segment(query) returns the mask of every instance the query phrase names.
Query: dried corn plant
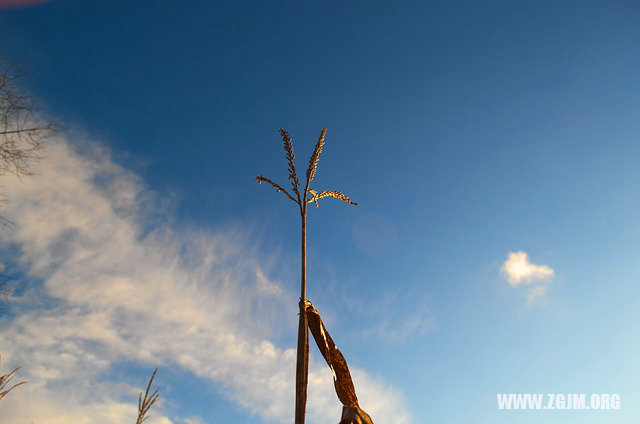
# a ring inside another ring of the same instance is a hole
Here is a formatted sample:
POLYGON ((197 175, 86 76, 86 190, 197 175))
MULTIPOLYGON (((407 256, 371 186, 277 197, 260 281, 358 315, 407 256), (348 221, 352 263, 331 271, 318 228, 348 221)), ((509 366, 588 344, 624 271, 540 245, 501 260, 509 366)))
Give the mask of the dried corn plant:
POLYGON ((305 309, 306 301, 306 228, 307 205, 313 202, 317 208, 319 199, 327 197, 333 197, 355 206, 358 205, 346 195, 339 191, 319 191, 312 189, 310 185, 314 178, 316 173, 320 156, 323 150, 326 128, 322 130, 309 161, 305 177, 306 181, 302 190, 294 162, 295 156, 292 141, 287 131, 281 128, 279 132, 282 138, 288 164, 288 178, 291 182, 291 192, 270 179, 263 176, 256 177, 256 181, 268 184, 275 188, 277 192, 281 192, 290 200, 298 205, 301 221, 301 292, 299 304, 300 309, 297 345, 295 420, 295 424, 303 424, 305 420, 305 414, 307 394, 309 347, 308 325, 307 314, 305 309))
POLYGON ((4 375, 0 375, 0 399, 4 398, 7 394, 17 387, 27 383, 23 381, 19 383, 14 384, 10 386, 12 380, 19 368, 17 368, 9 373, 4 375))
POLYGON ((136 424, 142 424, 148 417, 147 415, 152 406, 155 404, 158 399, 158 388, 150 395, 151 386, 158 370, 157 367, 151 377, 143 397, 143 393, 140 393, 138 401, 138 414, 136 424))

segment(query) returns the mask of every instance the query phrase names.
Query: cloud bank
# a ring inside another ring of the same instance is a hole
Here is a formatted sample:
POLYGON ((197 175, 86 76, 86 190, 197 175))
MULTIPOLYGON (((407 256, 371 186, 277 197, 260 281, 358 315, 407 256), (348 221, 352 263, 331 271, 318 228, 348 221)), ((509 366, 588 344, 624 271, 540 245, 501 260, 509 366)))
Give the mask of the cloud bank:
MULTIPOLYGON (((30 381, 3 400, 0 417, 2 423, 119 423, 135 421, 137 395, 145 381, 135 383, 112 381, 107 377, 117 364, 125 362, 160 368, 173 366, 213 383, 225 397, 268 422, 285 423, 292 421, 295 348, 277 345, 271 340, 278 323, 295 318, 295 297, 269 278, 269 272, 262 264, 266 263, 245 229, 187 229, 166 225, 148 225, 157 204, 137 176, 114 163, 102 148, 84 143, 83 153, 65 138, 52 139, 36 178, 3 181, 9 200, 5 213, 16 227, 2 238, 2 244, 17 249, 19 264, 30 280, 39 281, 13 302, 21 307, 17 316, 4 318, 0 325, 0 348, 5 369, 21 365, 20 378, 30 381)), ((401 424, 412 422, 400 393, 358 369, 352 369, 361 404, 377 422, 401 424)), ((340 406, 333 391, 331 372, 324 364, 312 361, 309 379, 309 423, 339 422, 340 406)), ((171 412, 170 399, 162 399, 166 404, 160 404, 149 424, 199 422, 191 413, 182 418, 171 412)))

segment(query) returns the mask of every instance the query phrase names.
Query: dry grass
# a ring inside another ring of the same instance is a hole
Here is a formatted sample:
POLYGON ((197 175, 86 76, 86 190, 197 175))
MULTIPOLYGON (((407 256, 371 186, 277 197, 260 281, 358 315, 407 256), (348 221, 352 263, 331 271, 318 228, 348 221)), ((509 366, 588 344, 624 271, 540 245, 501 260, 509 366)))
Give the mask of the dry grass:
POLYGON ((7 374, 0 376, 0 399, 4 398, 7 394, 17 387, 21 385, 26 384, 26 382, 21 382, 14 384, 11 387, 10 384, 19 368, 17 368, 7 374))
MULTIPOLYGON (((157 401, 159 396, 157 388, 153 393, 150 393, 152 385, 158 369, 156 368, 149 381, 145 393, 140 393, 138 401, 138 414, 136 424, 142 424, 148 417, 149 410, 157 401)), ((11 385, 10 384, 19 368, 17 368, 7 374, 0 376, 0 399, 2 399, 15 388, 27 383, 24 381, 11 385)))
POLYGON ((136 424, 142 424, 148 417, 147 415, 152 406, 157 402, 158 398, 158 388, 150 395, 151 386, 158 370, 157 367, 152 375, 150 379, 143 397, 143 393, 140 393, 138 403, 138 415, 137 419, 136 424))

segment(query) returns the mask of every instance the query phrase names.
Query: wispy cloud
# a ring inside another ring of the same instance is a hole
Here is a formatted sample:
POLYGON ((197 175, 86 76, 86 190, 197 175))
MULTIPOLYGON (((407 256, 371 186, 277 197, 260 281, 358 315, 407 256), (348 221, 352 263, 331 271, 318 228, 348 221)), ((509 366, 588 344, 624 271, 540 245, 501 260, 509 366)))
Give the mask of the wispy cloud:
POLYGON ((389 292, 372 302, 356 301, 350 299, 349 306, 367 318, 368 328, 362 332, 362 336, 387 343, 398 344, 426 336, 434 329, 435 321, 429 299, 423 296, 413 296, 405 294, 401 295, 396 292, 389 292))
POLYGON ((547 291, 547 286, 545 285, 539 285, 530 289, 527 293, 527 304, 532 304, 536 299, 545 295, 547 291))
MULTIPOLYGON (((529 259, 529 255, 523 251, 513 251, 508 254, 506 261, 502 265, 500 272, 507 280, 510 285, 515 287, 548 281, 554 277, 555 271, 547 265, 539 265, 531 263, 529 259)), ((540 284, 529 289, 527 295, 529 305, 537 298, 544 296, 547 290, 547 284, 540 284)))
MULTIPOLYGON (((21 377, 30 381, 5 402, 0 412, 1 422, 94 423, 133 422, 136 406, 133 402, 141 388, 125 383, 104 382, 114 364, 129 361, 151 367, 179 367, 216 384, 231 400, 268 421, 292 422, 295 349, 271 342, 273 327, 296 314, 295 298, 269 277, 258 250, 243 228, 208 230, 157 226, 149 230, 147 209, 140 206, 150 195, 138 177, 113 163, 107 153, 98 147, 81 154, 66 140, 61 138, 51 142, 38 176, 21 181, 7 180, 4 185, 10 199, 5 212, 16 228, 2 242, 19 248, 19 264, 31 278, 42 280, 42 285, 26 293, 20 305, 35 302, 0 329, 0 343, 6 367, 22 366, 21 377)), ((352 370, 363 407, 379 422, 409 423, 411 419, 400 393, 358 369, 352 370)), ((324 364, 311 362, 309 382, 309 422, 338 422, 340 409, 333 390, 331 374, 324 364)), ((198 417, 174 417, 161 404, 153 423, 197 422, 198 417)))

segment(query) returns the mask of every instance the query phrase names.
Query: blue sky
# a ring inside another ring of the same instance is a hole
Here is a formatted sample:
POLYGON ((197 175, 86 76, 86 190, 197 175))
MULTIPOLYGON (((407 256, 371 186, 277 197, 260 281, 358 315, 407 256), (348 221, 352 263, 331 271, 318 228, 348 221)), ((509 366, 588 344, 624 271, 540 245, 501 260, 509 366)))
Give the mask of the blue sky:
MULTIPOLYGON (((300 169, 304 167, 322 127, 329 128, 316 188, 342 190, 360 204, 357 209, 331 199, 310 210, 308 237, 308 293, 352 367, 363 406, 377 423, 566 423, 632 423, 639 417, 640 375, 638 256, 640 249, 640 6, 634 1, 272 2, 53 1, 25 7, 0 8, 0 47, 5 57, 29 70, 22 87, 37 98, 43 112, 62 127, 33 178, 1 182, 9 198, 4 212, 16 225, 2 240, 7 265, 23 278, 0 323, 3 369, 18 365, 28 384, 6 398, 0 415, 6 423, 57 417, 55 422, 123 422, 135 408, 136 393, 156 366, 162 402, 155 412, 156 423, 291 422, 299 266, 299 224, 294 204, 253 180, 261 174, 285 184, 286 164, 277 129, 290 129, 300 169), (499 411, 495 393, 523 393, 620 393, 623 407, 617 411, 499 411), (38 399, 39 408, 26 407, 28 400, 38 399)), ((337 422, 340 411, 326 366, 313 350, 310 422, 337 422)))

